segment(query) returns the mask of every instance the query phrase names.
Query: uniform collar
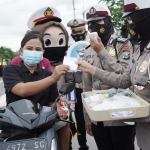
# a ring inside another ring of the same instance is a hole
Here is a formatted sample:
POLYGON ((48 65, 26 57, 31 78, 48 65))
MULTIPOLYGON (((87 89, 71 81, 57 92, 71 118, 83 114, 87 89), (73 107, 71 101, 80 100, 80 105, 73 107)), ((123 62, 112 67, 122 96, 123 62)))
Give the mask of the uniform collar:
MULTIPOLYGON (((24 72, 30 72, 24 64, 24 62, 22 60, 19 65, 19 66, 22 70, 24 72)), ((39 64, 38 63, 37 68, 35 71, 36 73, 41 74, 42 72, 42 70, 39 64)))
POLYGON ((110 37, 106 46, 106 47, 112 45, 114 39, 111 35, 110 37))

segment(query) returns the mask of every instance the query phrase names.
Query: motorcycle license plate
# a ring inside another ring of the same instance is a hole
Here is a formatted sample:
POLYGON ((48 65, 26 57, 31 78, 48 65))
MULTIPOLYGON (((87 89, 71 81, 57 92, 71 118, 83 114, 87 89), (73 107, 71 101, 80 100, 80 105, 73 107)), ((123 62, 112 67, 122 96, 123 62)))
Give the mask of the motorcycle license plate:
POLYGON ((46 150, 46 140, 41 138, 37 139, 32 139, 26 140, 14 141, 2 143, 0 145, 0 150, 46 150))

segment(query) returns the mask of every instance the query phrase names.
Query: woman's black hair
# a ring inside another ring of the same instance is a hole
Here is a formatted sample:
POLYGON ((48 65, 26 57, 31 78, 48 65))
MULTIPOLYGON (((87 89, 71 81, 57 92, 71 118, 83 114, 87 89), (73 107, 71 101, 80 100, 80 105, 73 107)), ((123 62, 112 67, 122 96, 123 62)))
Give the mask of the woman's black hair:
POLYGON ((29 40, 34 39, 39 39, 42 44, 43 50, 44 48, 44 41, 42 35, 37 31, 30 31, 28 32, 27 32, 21 42, 21 46, 23 49, 24 46, 29 40))

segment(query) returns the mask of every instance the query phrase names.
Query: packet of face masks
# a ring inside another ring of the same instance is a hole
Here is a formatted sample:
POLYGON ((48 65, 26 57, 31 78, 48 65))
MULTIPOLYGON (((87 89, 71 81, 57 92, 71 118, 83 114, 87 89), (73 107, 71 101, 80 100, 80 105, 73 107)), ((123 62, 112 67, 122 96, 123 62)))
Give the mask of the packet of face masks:
POLYGON ((93 33, 89 33, 86 38, 86 42, 87 40, 89 43, 90 39, 94 39, 96 42, 97 40, 98 35, 97 32, 91 32, 93 33))
POLYGON ((69 73, 70 72, 77 72, 78 65, 75 63, 78 61, 77 58, 68 57, 64 57, 63 64, 65 65, 69 65, 70 69, 69 73))

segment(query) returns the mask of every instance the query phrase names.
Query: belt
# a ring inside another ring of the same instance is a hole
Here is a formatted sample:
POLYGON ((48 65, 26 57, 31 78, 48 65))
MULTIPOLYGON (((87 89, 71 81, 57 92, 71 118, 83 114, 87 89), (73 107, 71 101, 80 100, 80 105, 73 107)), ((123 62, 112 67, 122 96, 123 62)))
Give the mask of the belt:
POLYGON ((83 83, 75 83, 75 87, 78 88, 83 89, 83 83))

